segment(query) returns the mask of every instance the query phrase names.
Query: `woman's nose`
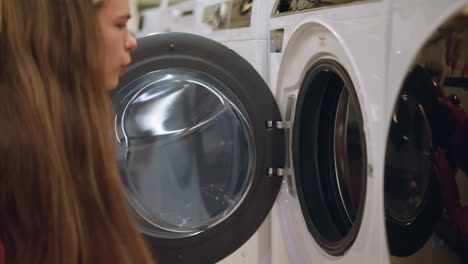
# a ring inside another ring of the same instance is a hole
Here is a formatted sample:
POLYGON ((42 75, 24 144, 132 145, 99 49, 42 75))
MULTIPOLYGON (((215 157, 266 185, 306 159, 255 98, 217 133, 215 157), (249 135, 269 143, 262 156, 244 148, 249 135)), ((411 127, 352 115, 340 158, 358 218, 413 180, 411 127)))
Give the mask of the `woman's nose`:
POLYGON ((137 43, 135 39, 131 33, 129 31, 128 34, 125 44, 125 48, 127 51, 131 51, 133 50, 137 47, 137 43))

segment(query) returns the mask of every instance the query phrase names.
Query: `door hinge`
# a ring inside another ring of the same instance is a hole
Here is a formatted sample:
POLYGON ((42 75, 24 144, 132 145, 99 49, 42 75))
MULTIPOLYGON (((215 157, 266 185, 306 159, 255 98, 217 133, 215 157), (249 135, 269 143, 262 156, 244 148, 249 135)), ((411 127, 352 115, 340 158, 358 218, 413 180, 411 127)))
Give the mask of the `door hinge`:
POLYGON ((290 127, 290 122, 288 121, 266 121, 267 130, 268 129, 289 129, 290 127))
POLYGON ((267 173, 268 176, 285 176, 290 175, 290 169, 288 168, 268 168, 267 173))

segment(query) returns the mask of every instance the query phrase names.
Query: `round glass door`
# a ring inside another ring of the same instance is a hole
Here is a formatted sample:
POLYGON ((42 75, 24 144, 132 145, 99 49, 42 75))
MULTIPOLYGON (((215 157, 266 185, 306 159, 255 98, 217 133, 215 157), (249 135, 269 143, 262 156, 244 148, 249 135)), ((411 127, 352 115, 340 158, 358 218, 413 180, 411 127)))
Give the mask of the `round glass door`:
POLYGON ((242 111, 220 91, 228 89, 219 81, 204 73, 188 68, 171 68, 144 74, 121 89, 126 92, 113 97, 121 106, 116 114, 116 131, 120 147, 118 148, 124 184, 127 191, 129 201, 137 214, 148 223, 141 228, 145 233, 159 237, 174 238, 193 235, 206 230, 227 218, 243 200, 252 182, 252 169, 255 162, 255 150, 251 128, 242 111))
POLYGON ((420 102, 416 97, 404 89, 400 95, 392 117, 392 122, 390 130, 390 136, 387 147, 386 174, 387 174, 385 188, 387 215, 388 218, 401 224, 409 224, 416 219, 425 204, 425 200, 432 185, 432 157, 431 152, 433 148, 431 130, 430 124, 425 111, 420 102))

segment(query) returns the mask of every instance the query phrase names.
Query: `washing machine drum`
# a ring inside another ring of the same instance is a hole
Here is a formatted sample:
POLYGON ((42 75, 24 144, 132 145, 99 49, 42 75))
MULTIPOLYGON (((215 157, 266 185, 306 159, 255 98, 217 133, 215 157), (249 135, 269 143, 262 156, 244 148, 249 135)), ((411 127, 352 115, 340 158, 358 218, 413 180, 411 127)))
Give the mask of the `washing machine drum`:
POLYGON ((424 245, 433 231, 442 211, 443 205, 437 181, 433 169, 433 152, 439 148, 444 149, 449 155, 450 151, 449 144, 450 136, 448 128, 448 114, 436 99, 442 95, 428 72, 420 66, 416 66, 410 73, 406 79, 395 106, 388 135, 385 174, 385 200, 387 233, 390 250, 393 256, 408 256, 413 254, 424 245))

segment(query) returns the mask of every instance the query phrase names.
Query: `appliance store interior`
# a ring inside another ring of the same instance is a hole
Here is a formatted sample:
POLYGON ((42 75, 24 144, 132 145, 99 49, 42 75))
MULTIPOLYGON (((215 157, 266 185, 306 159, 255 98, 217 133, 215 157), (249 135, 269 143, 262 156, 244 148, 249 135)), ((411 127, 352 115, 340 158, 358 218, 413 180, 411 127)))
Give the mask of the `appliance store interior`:
POLYGON ((128 26, 138 43, 127 71, 121 75, 119 85, 111 94, 116 114, 115 134, 117 138, 119 164, 132 217, 161 264, 189 263, 250 264, 460 264, 468 262, 468 0, 130 0, 132 16, 128 26))

